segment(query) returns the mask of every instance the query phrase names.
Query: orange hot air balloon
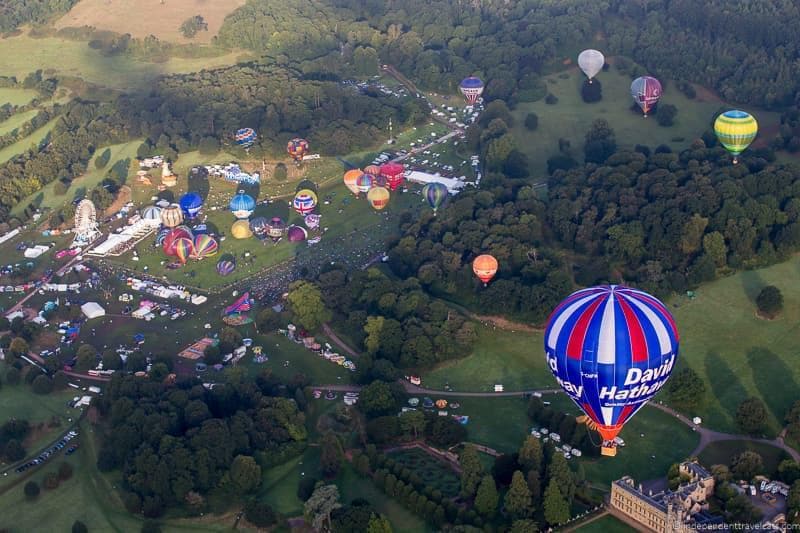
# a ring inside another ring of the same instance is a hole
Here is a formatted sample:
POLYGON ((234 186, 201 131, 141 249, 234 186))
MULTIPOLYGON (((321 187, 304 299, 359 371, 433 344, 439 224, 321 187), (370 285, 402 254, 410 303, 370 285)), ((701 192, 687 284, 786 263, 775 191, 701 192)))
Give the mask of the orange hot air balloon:
POLYGON ((473 271, 478 278, 486 285, 495 275, 498 269, 498 262, 496 258, 491 255, 485 254, 483 255, 477 256, 473 262, 473 271))
POLYGON ((348 171, 344 174, 343 179, 345 186, 354 194, 358 197, 359 191, 357 184, 357 179, 364 173, 358 169, 353 169, 348 171))

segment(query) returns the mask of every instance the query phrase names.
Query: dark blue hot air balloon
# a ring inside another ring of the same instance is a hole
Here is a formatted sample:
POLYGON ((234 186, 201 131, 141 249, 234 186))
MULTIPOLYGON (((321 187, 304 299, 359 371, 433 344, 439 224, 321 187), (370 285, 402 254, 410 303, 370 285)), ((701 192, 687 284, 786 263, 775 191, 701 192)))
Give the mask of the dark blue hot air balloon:
POLYGON ((245 148, 249 148, 255 143, 257 136, 255 132, 252 128, 242 128, 237 130, 234 137, 237 144, 245 148))
POLYGON ((613 449, 613 441, 626 422, 665 385, 676 363, 679 345, 679 336, 674 319, 664 304, 654 297, 642 291, 622 286, 612 285, 593 287, 577 291, 562 301, 549 318, 545 334, 545 352, 548 365, 558 383, 593 423, 604 440, 604 453, 613 449))
POLYGON ((203 201, 200 195, 194 192, 188 192, 180 197, 179 205, 187 218, 192 219, 196 217, 202 206, 203 201))

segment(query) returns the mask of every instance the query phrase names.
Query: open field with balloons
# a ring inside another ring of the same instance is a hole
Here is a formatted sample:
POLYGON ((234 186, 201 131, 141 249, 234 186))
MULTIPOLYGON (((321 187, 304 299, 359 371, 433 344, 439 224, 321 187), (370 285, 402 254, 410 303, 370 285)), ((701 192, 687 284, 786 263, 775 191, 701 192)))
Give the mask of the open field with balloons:
MULTIPOLYGON (((648 145, 652 151, 658 145, 665 144, 675 150, 685 147, 712 127, 714 117, 723 109, 737 106, 723 102, 709 91, 698 87, 695 99, 688 99, 671 80, 664 80, 663 95, 659 103, 674 105, 678 110, 673 127, 661 127, 654 116, 643 118, 641 111, 631 109, 630 76, 623 74, 612 64, 608 70, 598 73, 596 80, 602 84, 602 100, 595 103, 585 103, 580 95, 585 76, 577 67, 544 77, 548 92, 558 98, 557 104, 547 104, 544 99, 528 103, 520 103, 513 112, 516 121, 513 129, 519 146, 523 147, 531 163, 532 176, 546 176, 548 158, 558 153, 560 138, 568 140, 571 146, 571 155, 578 160, 582 160, 584 137, 595 119, 606 119, 614 131, 618 147, 632 147, 636 144, 648 145), (538 128, 533 131, 526 129, 524 122, 528 113, 535 113, 539 117, 538 128)), ((746 107, 757 119, 761 128, 767 128, 778 123, 780 114, 746 107)))

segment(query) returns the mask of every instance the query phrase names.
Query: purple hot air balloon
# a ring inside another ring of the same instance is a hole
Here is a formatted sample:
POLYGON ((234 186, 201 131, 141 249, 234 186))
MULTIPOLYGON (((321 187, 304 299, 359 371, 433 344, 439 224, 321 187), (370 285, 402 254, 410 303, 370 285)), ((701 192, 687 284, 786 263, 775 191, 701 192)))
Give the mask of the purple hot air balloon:
POLYGON ((622 286, 613 285, 588 288, 577 291, 560 303, 548 320, 545 336, 545 352, 547 363, 560 386, 597 426, 606 447, 611 447, 614 439, 627 421, 665 385, 676 363, 679 345, 679 336, 674 319, 664 304, 654 297, 642 291, 622 286))
POLYGON ((307 239, 307 233, 305 229, 299 226, 293 225, 288 228, 287 233, 287 238, 289 242, 301 242, 307 239))
POLYGON ((660 83, 656 78, 648 76, 643 76, 634 80, 631 85, 631 95, 634 100, 642 110, 645 117, 649 112, 658 102, 662 94, 662 88, 660 83))

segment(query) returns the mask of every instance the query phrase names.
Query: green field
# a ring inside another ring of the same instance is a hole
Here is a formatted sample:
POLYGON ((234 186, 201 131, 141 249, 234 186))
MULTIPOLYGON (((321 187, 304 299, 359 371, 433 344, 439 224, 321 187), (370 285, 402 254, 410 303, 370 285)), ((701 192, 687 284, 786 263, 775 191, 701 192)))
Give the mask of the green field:
MULTIPOLYGON (((545 77, 547 90, 559 99, 555 105, 547 105, 543 99, 535 102, 519 104, 513 113, 516 120, 513 128, 518 144, 531 163, 532 177, 546 176, 546 162, 548 158, 558 153, 558 138, 570 140, 573 156, 580 161, 583 156, 584 137, 595 119, 606 119, 615 133, 618 146, 631 148, 636 144, 648 145, 652 149, 661 144, 666 144, 676 150, 687 146, 709 128, 716 112, 727 104, 701 91, 694 100, 687 99, 671 82, 666 83, 661 103, 676 105, 678 112, 674 125, 670 127, 660 127, 654 117, 645 118, 640 114, 628 110, 631 104, 630 89, 631 77, 619 73, 613 66, 608 71, 600 73, 597 78, 602 84, 603 98, 600 102, 588 104, 582 101, 580 88, 586 77, 575 66, 569 70, 545 77), (539 128, 532 132, 524 127, 525 116, 531 111, 539 116, 539 128)), ((778 114, 769 112, 757 111, 759 123, 762 129, 778 123, 778 114)))
POLYGON ((39 95, 38 92, 32 89, 26 89, 13 87, 4 87, 0 89, 0 106, 7 103, 13 105, 25 105, 39 95))
POLYGON ((697 299, 691 300, 681 297, 672 298, 672 307, 681 335, 681 354, 683 362, 701 375, 708 385, 704 405, 690 416, 702 416, 704 425, 720 431, 737 432, 733 417, 739 403, 747 396, 759 396, 768 407, 770 433, 777 433, 787 409, 797 398, 800 380, 800 335, 800 286, 794 282, 800 270, 800 256, 765 269, 743 272, 705 285, 696 291, 697 299), (784 296, 784 311, 777 319, 769 321, 756 317, 754 301, 760 289, 769 284, 777 286, 784 296))
POLYGON ((14 114, 4 121, 0 123, 0 135, 5 135, 20 127, 37 115, 38 111, 37 109, 31 109, 31 110, 14 114))
POLYGON ((730 465, 733 457, 745 451, 753 451, 761 455, 764 463, 764 474, 768 477, 772 478, 776 476, 778 464, 783 460, 791 458, 784 451, 779 448, 767 444, 745 441, 721 441, 711 443, 700 453, 699 458, 700 462, 705 466, 709 468, 715 464, 719 464, 730 465))
POLYGON ((445 384, 449 384, 452 389, 473 392, 484 391, 492 391, 495 384, 503 384, 506 391, 514 391, 557 387, 544 359, 542 333, 513 332, 495 329, 491 326, 477 325, 478 339, 471 353, 464 358, 446 363, 427 373, 422 376, 423 386, 434 389, 443 389, 445 384))
MULTIPOLYGON (((4 163, 7 161, 31 148, 36 148, 42 142, 55 126, 58 119, 58 116, 41 127, 35 130, 28 136, 0 150, 0 164, 4 163)), ((2 40, 0 40, 0 49, 2 46, 2 40)))
MULTIPOLYGON (((12 209, 12 214, 17 214, 31 203, 40 207, 53 209, 59 207, 90 190, 102 181, 107 175, 110 169, 116 161, 128 158, 135 159, 137 150, 141 143, 140 139, 125 143, 99 148, 89 162, 86 173, 76 178, 70 183, 70 187, 64 195, 58 195, 54 193, 55 181, 48 184, 39 191, 23 200, 12 209), (108 164, 100 169, 95 168, 94 160, 108 147, 111 151, 111 157, 108 164)), ((129 172, 128 183, 135 181, 135 172, 129 172)))
POLYGON ((574 530, 582 533, 624 533, 635 532, 636 529, 626 524, 610 514, 606 514, 606 515, 583 526, 579 526, 574 530))
POLYGON ((40 69, 59 76, 80 78, 96 85, 125 90, 148 87, 159 75, 192 72, 236 63, 238 53, 231 53, 217 57, 185 58, 171 58, 162 63, 150 63, 134 60, 127 56, 105 56, 98 51, 90 48, 86 42, 64 39, 56 37, 32 38, 26 34, 0 39, 0 57, 4 58, 0 66, 0 75, 15 76, 20 80, 33 70, 40 69))
MULTIPOLYGON (((456 410, 448 409, 449 413, 470 416, 469 421, 466 427, 468 432, 467 438, 471 442, 491 447, 502 453, 512 453, 517 451, 528 434, 531 426, 526 414, 527 402, 520 397, 480 398, 467 398, 453 398, 462 405, 456 410)), ((434 400, 438 399, 433 395, 434 400)))

